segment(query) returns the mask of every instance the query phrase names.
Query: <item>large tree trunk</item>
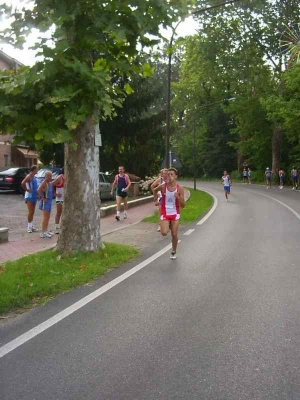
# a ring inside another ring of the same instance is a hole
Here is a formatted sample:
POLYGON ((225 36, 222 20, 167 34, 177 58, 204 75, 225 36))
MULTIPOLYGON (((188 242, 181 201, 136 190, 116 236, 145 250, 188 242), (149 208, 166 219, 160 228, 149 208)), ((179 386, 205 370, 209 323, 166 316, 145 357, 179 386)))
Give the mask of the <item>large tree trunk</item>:
POLYGON ((100 206, 99 183, 99 148, 94 145, 95 131, 92 117, 85 124, 74 132, 74 141, 77 145, 65 144, 65 196, 64 209, 61 224, 61 230, 58 241, 57 249, 65 253, 73 253, 79 251, 97 251, 101 246, 100 223, 100 206))
POLYGON ((273 130, 272 139, 272 170, 273 174, 275 174, 279 171, 280 167, 281 151, 281 145, 282 137, 281 132, 278 126, 275 126, 273 130))

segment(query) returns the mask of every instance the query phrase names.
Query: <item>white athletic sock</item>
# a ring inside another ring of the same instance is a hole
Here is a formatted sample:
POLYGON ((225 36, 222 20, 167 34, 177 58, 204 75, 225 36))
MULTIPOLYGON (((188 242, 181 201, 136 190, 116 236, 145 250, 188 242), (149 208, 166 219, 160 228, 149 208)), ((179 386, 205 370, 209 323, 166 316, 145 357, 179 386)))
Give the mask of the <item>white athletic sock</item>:
POLYGON ((58 229, 59 229, 59 224, 55 224, 55 228, 58 229))
POLYGON ((120 216, 120 211, 117 211, 117 216, 120 216))
POLYGON ((29 222, 31 223, 28 223, 28 229, 32 229, 33 225, 33 222, 29 222))

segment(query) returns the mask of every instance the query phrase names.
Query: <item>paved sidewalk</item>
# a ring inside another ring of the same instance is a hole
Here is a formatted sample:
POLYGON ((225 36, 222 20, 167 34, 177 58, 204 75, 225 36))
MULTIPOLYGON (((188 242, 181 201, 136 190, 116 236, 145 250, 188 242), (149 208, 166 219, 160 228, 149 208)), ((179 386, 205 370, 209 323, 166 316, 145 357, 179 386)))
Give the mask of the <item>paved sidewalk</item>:
MULTIPOLYGON (((50 239, 43 239, 39 237, 39 232, 30 234, 26 233, 22 236, 18 235, 9 235, 9 243, 4 243, 0 245, 0 265, 8 261, 17 259, 25 255, 52 248, 56 244, 57 238, 57 234, 50 239)), ((102 236, 106 235, 136 224, 146 217, 152 215, 155 209, 153 202, 141 205, 129 210, 128 215, 128 219, 117 222, 113 216, 109 216, 101 219, 101 232, 102 236)))

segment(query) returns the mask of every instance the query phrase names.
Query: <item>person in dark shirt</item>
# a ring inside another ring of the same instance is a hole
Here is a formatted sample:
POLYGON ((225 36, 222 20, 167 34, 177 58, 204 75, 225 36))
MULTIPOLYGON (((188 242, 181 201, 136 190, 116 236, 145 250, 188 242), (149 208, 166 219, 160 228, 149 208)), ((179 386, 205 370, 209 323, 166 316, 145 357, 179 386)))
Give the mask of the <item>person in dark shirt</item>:
POLYGON ((131 185, 131 183, 128 175, 126 173, 125 175, 125 170, 124 166, 120 166, 118 170, 119 172, 115 177, 115 179, 113 183, 111 192, 111 196, 113 196, 114 191, 116 187, 116 191, 117 211, 115 218, 119 222, 120 220, 121 204, 123 200, 124 206, 124 219, 127 219, 128 215, 127 216, 128 202, 127 204, 128 196, 128 191, 131 185))

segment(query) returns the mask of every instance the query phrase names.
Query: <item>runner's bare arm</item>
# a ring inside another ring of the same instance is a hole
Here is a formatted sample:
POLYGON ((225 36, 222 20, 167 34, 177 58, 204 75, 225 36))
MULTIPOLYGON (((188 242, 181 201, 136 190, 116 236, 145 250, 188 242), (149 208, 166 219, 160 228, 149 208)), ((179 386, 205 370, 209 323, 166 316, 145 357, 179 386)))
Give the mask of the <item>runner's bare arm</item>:
POLYGON ((157 186, 153 189, 153 194, 156 195, 158 191, 163 191, 165 185, 163 184, 161 184, 157 186))
POLYGON ((125 189, 123 190, 127 192, 131 185, 131 182, 129 176, 126 174, 127 181, 128 183, 125 189))
POLYGON ((32 189, 27 189, 26 184, 26 183, 30 181, 30 175, 28 174, 23 180, 21 183, 21 185, 26 192, 27 190, 30 194, 32 191, 32 189))
POLYGON ((179 204, 181 208, 184 208, 185 206, 184 189, 180 185, 179 190, 176 194, 175 192, 175 197, 179 200, 179 204))
POLYGON ((158 178, 151 184, 151 189, 153 194, 155 188, 160 184, 160 178, 158 178))
POLYGON ((59 175, 55 180, 50 183, 53 187, 61 184, 62 183, 61 180, 61 175, 59 175))
POLYGON ((151 188, 152 192, 154 195, 154 201, 157 201, 157 193, 154 193, 154 189, 159 185, 161 184, 160 182, 160 178, 158 178, 152 183, 151 188))
POLYGON ((113 196, 114 191, 116 183, 117 177, 115 177, 114 182, 112 184, 111 192, 111 196, 113 196))
POLYGON ((37 192, 38 192, 38 198, 44 200, 42 201, 47 201, 47 199, 43 196, 42 191, 44 191, 45 193, 46 187, 45 181, 43 182, 39 185, 37 192))

